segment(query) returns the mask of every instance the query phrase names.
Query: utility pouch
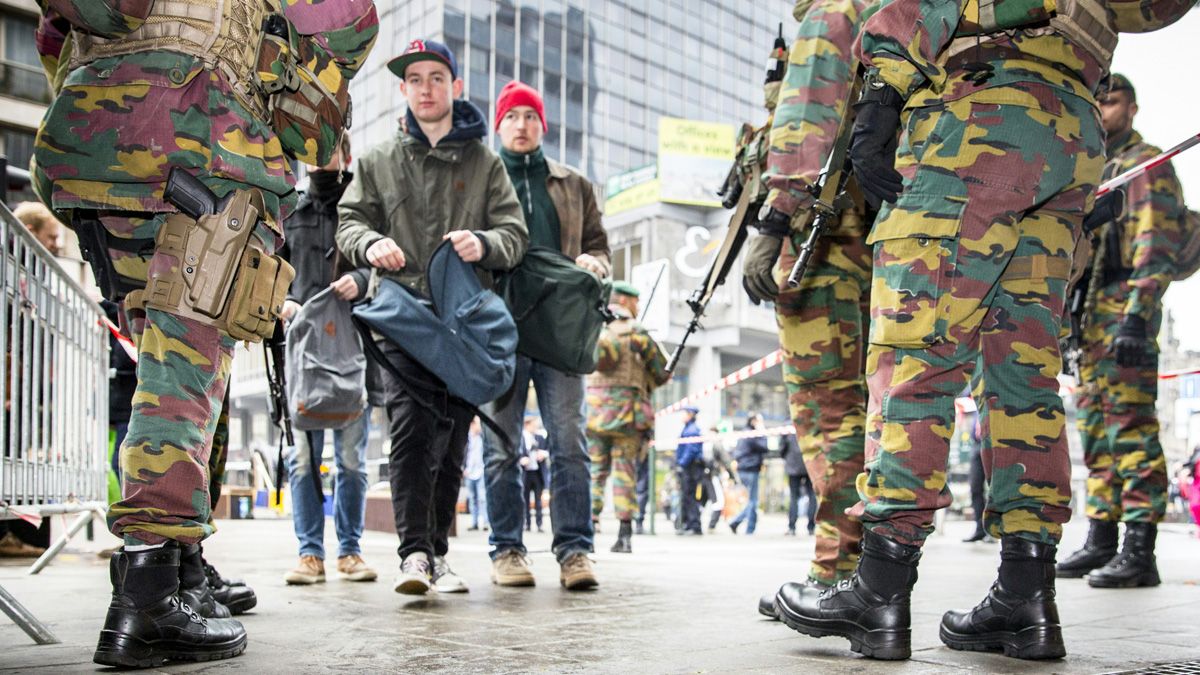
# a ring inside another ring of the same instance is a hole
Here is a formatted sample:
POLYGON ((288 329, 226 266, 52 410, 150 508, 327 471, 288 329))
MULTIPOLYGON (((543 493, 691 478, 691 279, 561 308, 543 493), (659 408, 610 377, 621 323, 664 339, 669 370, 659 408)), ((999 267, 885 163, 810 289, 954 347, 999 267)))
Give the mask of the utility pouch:
POLYGON ((272 336, 288 289, 295 275, 294 268, 280 257, 268 254, 253 244, 245 248, 239 263, 232 292, 229 299, 227 331, 236 340, 248 340, 256 342, 272 336))

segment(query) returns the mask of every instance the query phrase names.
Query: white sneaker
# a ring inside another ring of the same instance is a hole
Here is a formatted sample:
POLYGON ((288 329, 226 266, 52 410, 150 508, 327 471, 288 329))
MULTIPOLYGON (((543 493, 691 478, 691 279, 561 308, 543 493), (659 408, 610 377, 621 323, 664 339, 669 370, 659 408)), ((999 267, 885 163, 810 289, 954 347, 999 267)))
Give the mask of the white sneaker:
POLYGON ((465 581, 450 568, 444 556, 435 556, 434 561, 434 569, 432 577, 434 588, 440 593, 467 593, 469 589, 465 581))
POLYGON ((430 591, 432 579, 430 566, 426 552, 417 552, 411 554, 402 561, 399 573, 394 584, 394 592, 410 595, 422 595, 430 591))

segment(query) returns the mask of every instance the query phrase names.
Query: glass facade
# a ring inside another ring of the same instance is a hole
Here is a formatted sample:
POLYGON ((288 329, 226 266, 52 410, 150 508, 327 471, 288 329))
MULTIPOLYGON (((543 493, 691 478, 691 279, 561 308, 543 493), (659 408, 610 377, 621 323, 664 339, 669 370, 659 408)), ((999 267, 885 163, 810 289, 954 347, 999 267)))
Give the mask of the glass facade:
POLYGON ((549 131, 543 143, 547 155, 581 169, 594 181, 656 161, 658 119, 665 116, 734 124, 763 122, 767 113, 761 106, 763 67, 781 20, 787 34, 794 32, 790 0, 652 0, 645 2, 614 0, 400 0, 381 7, 381 35, 364 72, 351 83, 355 106, 353 138, 359 145, 391 135, 405 106, 396 78, 386 69, 386 62, 401 52, 412 38, 442 39, 456 54, 467 97, 493 119, 495 97, 505 83, 518 78, 543 92, 549 131))

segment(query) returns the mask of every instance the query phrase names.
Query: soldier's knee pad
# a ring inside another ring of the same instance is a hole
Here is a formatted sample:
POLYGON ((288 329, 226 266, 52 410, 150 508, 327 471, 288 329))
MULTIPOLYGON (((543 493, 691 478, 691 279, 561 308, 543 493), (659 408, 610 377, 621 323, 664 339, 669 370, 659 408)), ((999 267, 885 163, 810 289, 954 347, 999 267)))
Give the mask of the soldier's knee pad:
POLYGON ((130 301, 140 300, 144 306, 214 326, 237 340, 259 341, 272 335, 295 271, 287 262, 267 251, 252 233, 264 209, 261 193, 256 190, 239 190, 220 212, 193 219, 181 213, 171 214, 160 228, 155 244, 146 288, 140 299, 130 295, 130 301))

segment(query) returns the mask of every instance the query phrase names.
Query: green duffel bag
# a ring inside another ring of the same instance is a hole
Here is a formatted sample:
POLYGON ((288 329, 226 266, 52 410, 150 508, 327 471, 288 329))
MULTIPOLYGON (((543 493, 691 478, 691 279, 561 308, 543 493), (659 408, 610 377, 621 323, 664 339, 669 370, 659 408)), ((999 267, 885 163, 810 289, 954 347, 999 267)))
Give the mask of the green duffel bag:
POLYGON ((518 329, 518 352, 565 373, 585 375, 594 371, 596 364, 595 347, 604 324, 614 318, 607 306, 611 292, 611 281, 599 278, 557 250, 543 247, 530 247, 518 267, 498 277, 495 290, 508 306, 518 329))

